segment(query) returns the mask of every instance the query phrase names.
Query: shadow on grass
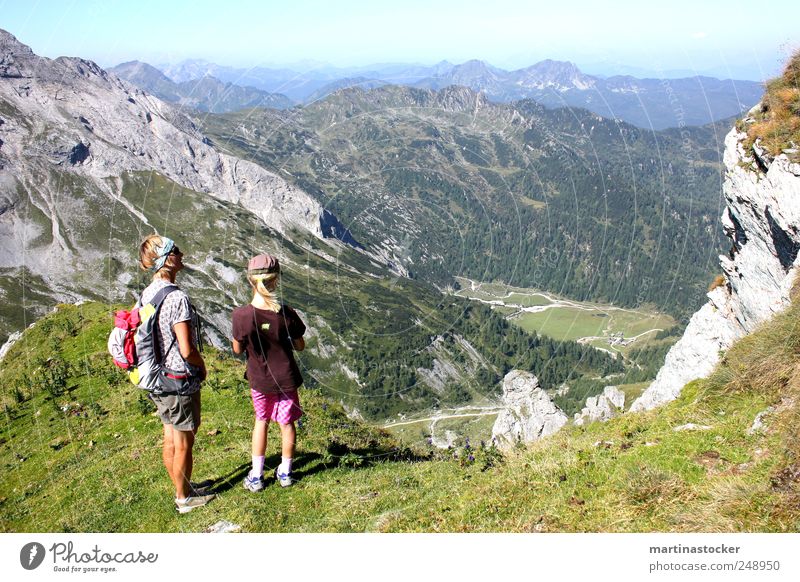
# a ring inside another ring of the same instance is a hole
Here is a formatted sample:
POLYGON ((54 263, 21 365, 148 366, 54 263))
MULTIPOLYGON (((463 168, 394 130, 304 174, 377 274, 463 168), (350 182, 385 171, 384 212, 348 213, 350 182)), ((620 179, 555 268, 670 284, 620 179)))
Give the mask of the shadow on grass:
MULTIPOLYGON (((389 449, 378 447, 351 449, 342 443, 334 442, 328 445, 325 455, 313 451, 298 453, 293 463, 292 475, 296 481, 327 470, 345 467, 356 469, 364 469, 382 462, 418 462, 431 460, 432 456, 428 454, 423 455, 406 448, 393 448, 389 449)), ((209 487, 214 493, 219 494, 240 486, 251 467, 251 463, 243 463, 227 473, 211 480, 209 487)), ((274 480, 274 468, 280 464, 280 455, 274 454, 265 459, 264 481, 274 480)))

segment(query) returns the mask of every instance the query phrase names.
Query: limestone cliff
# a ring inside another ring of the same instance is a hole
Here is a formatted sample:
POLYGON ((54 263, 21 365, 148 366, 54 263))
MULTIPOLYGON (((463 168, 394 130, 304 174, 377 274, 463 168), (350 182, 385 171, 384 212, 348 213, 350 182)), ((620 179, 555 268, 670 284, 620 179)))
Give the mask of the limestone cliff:
POLYGON ((606 421, 620 414, 624 408, 625 394, 614 386, 606 386, 601 394, 587 398, 585 407, 573 416, 573 424, 580 426, 593 422, 600 421, 606 421))
POLYGON ((724 159, 726 174, 723 189, 726 205, 721 219, 724 230, 731 242, 730 254, 719 257, 725 283, 709 292, 709 300, 692 318, 682 338, 670 351, 656 379, 631 406, 632 411, 650 409, 676 398, 686 382, 709 375, 719 360, 721 353, 732 345, 735 340, 751 332, 759 325, 790 305, 789 292, 798 270, 798 251, 800 247, 800 164, 793 163, 785 153, 771 159, 761 153, 758 146, 745 149, 746 134, 735 128, 726 136, 724 159))

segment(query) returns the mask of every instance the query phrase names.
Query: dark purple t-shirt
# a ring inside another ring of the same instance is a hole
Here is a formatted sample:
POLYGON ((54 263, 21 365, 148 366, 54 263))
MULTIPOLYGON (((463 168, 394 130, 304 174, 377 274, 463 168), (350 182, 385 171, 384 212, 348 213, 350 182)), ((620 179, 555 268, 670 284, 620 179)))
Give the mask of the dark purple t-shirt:
POLYGON ((295 389, 302 384, 302 376, 293 355, 292 339, 300 339, 305 332, 306 327, 294 309, 284 305, 278 313, 268 310, 258 309, 251 305, 235 308, 232 315, 232 336, 247 352, 247 367, 246 376, 251 388, 262 393, 275 393, 295 389))

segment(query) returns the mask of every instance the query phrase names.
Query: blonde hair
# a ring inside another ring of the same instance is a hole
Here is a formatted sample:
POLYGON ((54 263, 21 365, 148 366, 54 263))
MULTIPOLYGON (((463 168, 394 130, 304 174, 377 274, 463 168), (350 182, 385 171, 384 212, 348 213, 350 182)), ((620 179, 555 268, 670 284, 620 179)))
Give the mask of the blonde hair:
POLYGON ((139 265, 142 270, 150 270, 154 265, 158 257, 157 247, 162 246, 162 239, 160 235, 154 234, 146 237, 140 246, 139 253, 139 265))
POLYGON ((277 311, 280 307, 277 297, 274 291, 278 283, 279 273, 248 273, 247 276, 249 282, 255 293, 261 296, 263 300, 277 311))
MULTIPOLYGON (((153 234, 146 237, 140 245, 139 254, 139 265, 142 270, 147 271, 151 270, 156 263, 156 261, 160 258, 158 249, 164 245, 162 236, 157 234, 153 234)), ((167 259, 162 267, 155 273, 159 273, 168 267, 171 260, 167 259)))

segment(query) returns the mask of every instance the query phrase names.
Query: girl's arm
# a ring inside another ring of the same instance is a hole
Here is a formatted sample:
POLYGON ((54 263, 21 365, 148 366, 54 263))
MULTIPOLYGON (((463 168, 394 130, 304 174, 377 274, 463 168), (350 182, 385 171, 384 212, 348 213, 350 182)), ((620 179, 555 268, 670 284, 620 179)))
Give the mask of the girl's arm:
POLYGON ((286 308, 289 315, 289 324, 288 329, 294 350, 299 351, 303 351, 305 347, 305 342, 302 336, 306 332, 306 327, 295 310, 292 309, 287 306, 286 308))
POLYGON ((173 329, 175 333, 180 352, 185 361, 201 369, 201 380, 205 380, 207 372, 204 361, 197 348, 191 340, 191 330, 190 321, 182 321, 174 324, 173 329))
POLYGON ((244 352, 244 348, 242 344, 238 341, 236 339, 232 339, 232 349, 235 354, 240 355, 244 352))

